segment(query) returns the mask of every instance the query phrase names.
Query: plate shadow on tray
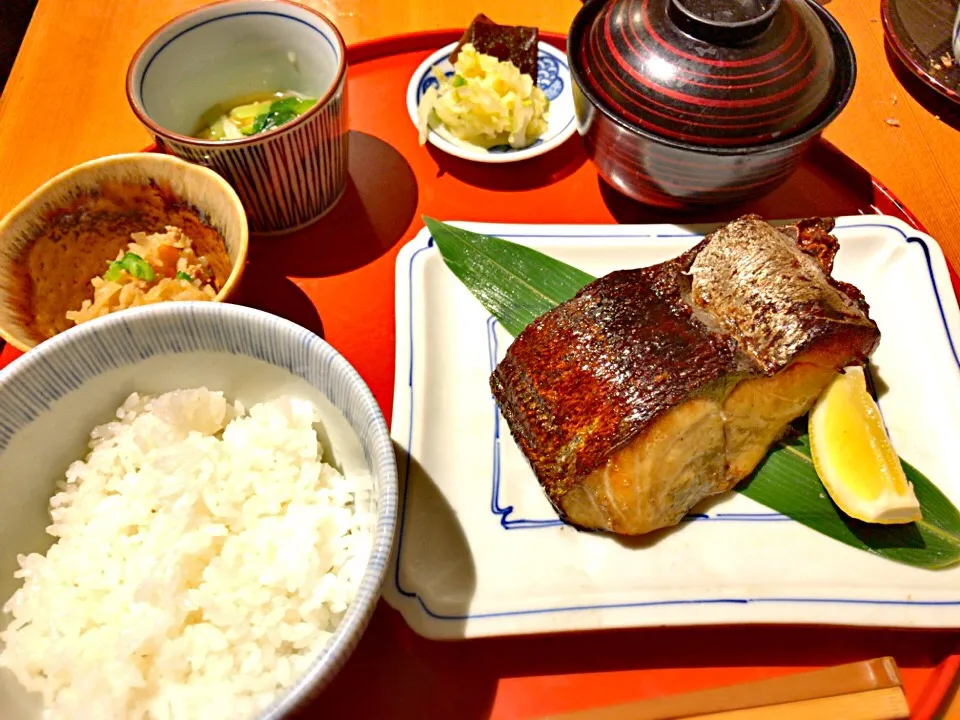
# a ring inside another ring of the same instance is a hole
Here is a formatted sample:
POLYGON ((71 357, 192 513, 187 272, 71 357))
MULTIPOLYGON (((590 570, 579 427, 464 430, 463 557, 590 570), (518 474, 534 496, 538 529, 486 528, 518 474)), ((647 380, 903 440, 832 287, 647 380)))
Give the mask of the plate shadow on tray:
POLYGON ((598 175, 598 184, 603 201, 612 215, 621 224, 669 223, 684 226, 709 223, 726 223, 746 214, 754 213, 768 220, 789 219, 826 215, 835 216, 860 214, 862 206, 856 201, 875 195, 871 175, 827 142, 821 142, 812 146, 797 170, 785 183, 764 196, 747 202, 714 206, 668 209, 645 205, 622 194, 598 175))
POLYGON ((647 669, 721 667, 811 667, 860 661, 864 658, 894 655, 903 667, 933 667, 957 648, 955 634, 817 625, 799 626, 728 625, 722 626, 629 629, 475 640, 471 650, 497 658, 494 671, 503 677, 582 674, 647 669))
POLYGON ((572 174, 587 160, 579 136, 575 134, 561 145, 539 156, 512 163, 494 164, 477 162, 454 157, 429 144, 426 148, 438 165, 438 177, 448 173, 462 182, 481 188, 499 191, 522 191, 545 187, 560 181, 572 174))
MULTIPOLYGON (((921 105, 940 120, 954 129, 960 130, 960 106, 926 84, 908 69, 890 46, 889 40, 885 39, 884 46, 888 62, 896 78, 903 88, 921 105)), ((896 117, 896 108, 890 111, 891 116, 896 117)))
MULTIPOLYGON (((510 692, 509 684, 520 677, 529 689, 535 687, 541 692, 539 714, 570 709, 544 707, 557 683, 578 683, 585 689, 597 680, 583 677, 595 673, 670 669, 786 667, 800 669, 861 661, 867 657, 895 656, 901 668, 933 668, 957 648, 955 634, 827 626, 735 626, 627 629, 484 639, 461 642, 440 642, 423 639, 404 626, 397 613, 381 604, 354 656, 313 708, 297 718, 344 718, 361 716, 417 720, 428 717, 485 720, 489 718, 497 692, 510 692), (377 688, 357 706, 356 687, 377 688)), ((707 673, 686 676, 691 690, 721 685, 707 673)), ((653 680, 639 678, 636 694, 618 701, 667 694, 647 685, 653 680)), ((757 673, 750 678, 740 677, 727 682, 766 678, 769 673, 757 673)))
MULTIPOLYGON (((353 656, 316 704, 317 713, 305 712, 300 717, 376 717, 402 720, 429 717, 479 720, 488 718, 496 690, 496 675, 478 671, 469 662, 469 643, 427 640, 413 633, 398 613, 381 601, 353 656), (359 686, 375 688, 358 709, 356 691, 359 686)), ((394 444, 401 478, 409 460, 409 476, 414 482, 406 496, 408 518, 413 504, 427 504, 433 508, 437 532, 443 539, 442 543, 433 542, 434 533, 418 542, 416 528, 408 525, 404 528, 404 548, 415 547, 422 564, 434 570, 429 581, 443 587, 447 574, 455 575, 449 585, 467 588, 462 598, 441 608, 445 615, 466 615, 476 586, 476 570, 465 534, 453 510, 421 466, 398 445, 394 444)), ((402 579, 404 590, 411 591, 409 580, 402 579)), ((463 621, 448 621, 455 627, 463 628, 463 621)), ((400 497, 403 503, 404 489, 401 480, 400 497)), ((389 563, 397 562, 395 553, 389 563)))
POLYGON ((353 655, 327 689, 313 702, 306 705, 294 718, 301 720, 376 718, 395 720, 421 720, 428 718, 467 720, 486 720, 490 717, 499 680, 489 667, 479 668, 471 664, 470 643, 461 641, 448 642, 428 640, 417 635, 406 626, 399 613, 381 601, 353 655), (358 688, 366 691, 362 698, 358 698, 358 688))
MULTIPOLYGON (((443 607, 430 608, 435 612, 456 617, 467 615, 476 589, 477 579, 475 563, 466 534, 454 510, 424 468, 398 444, 394 443, 397 463, 402 478, 406 472, 406 486, 401 480, 400 495, 401 510, 406 497, 406 517, 428 513, 431 518, 431 532, 421 534, 415 525, 406 525, 403 529, 402 539, 405 553, 409 552, 417 557, 417 566, 430 568, 430 582, 435 593, 443 593, 445 587, 456 588, 458 595, 446 597, 443 607), (442 543, 434 542, 438 536, 444 539, 442 543)), ((462 636, 465 623, 459 620, 449 620, 445 626, 455 636, 462 636)), ((413 584, 401 571, 400 583, 410 593, 416 589, 405 586, 413 584)), ((395 553, 389 562, 396 563, 395 553)))
POLYGON ((280 237, 253 237, 250 244, 248 272, 258 276, 262 272, 295 277, 327 277, 356 270, 380 258, 400 241, 414 217, 418 200, 418 187, 413 170, 400 153, 390 145, 377 137, 357 131, 349 131, 349 179, 344 195, 328 213, 313 224, 299 231, 280 237))

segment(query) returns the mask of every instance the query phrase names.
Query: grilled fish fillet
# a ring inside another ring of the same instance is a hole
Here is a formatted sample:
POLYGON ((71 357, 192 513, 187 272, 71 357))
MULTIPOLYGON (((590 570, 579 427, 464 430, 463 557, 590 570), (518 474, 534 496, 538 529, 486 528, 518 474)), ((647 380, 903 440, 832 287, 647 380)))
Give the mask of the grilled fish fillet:
POLYGON ((516 338, 491 376, 491 388, 512 434, 560 516, 578 527, 634 536, 676 524, 698 501, 728 490, 750 474, 792 421, 807 412, 828 382, 846 365, 864 361, 877 346, 880 334, 858 289, 830 278, 837 247, 832 220, 810 219, 786 228, 774 228, 756 216, 745 216, 715 231, 685 255, 655 266, 614 272, 587 285, 574 298, 539 317, 516 338))

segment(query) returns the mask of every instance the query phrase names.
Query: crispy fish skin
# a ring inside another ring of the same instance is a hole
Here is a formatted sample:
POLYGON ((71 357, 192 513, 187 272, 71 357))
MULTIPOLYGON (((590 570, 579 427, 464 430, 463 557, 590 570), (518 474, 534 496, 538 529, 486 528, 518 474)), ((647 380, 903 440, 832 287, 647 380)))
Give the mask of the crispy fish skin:
POLYGON ((680 262, 649 268, 614 272, 586 286, 575 298, 538 318, 521 333, 491 376, 491 387, 515 439, 550 497, 560 499, 577 481, 605 463, 610 453, 622 447, 661 414, 712 384, 729 382, 729 376, 745 374, 733 339, 713 332, 692 317, 694 311, 681 300, 682 285, 687 284, 680 262))
POLYGON ((859 291, 829 278, 836 249, 831 220, 813 219, 777 230, 755 216, 746 216, 708 235, 699 245, 675 259, 649 268, 614 272, 587 285, 576 297, 538 318, 519 335, 491 376, 491 388, 509 428, 555 508, 570 524, 624 534, 640 534, 677 523, 702 498, 728 490, 751 471, 792 420, 806 412, 827 382, 845 365, 866 359, 880 339, 859 291))

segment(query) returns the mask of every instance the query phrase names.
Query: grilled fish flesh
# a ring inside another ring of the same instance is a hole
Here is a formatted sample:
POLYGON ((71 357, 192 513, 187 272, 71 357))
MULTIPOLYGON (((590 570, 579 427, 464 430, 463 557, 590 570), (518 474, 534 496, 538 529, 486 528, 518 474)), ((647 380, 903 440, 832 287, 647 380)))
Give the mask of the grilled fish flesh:
POLYGON ((709 234, 699 245, 675 259, 651 267, 613 272, 585 286, 575 297, 544 314, 522 331, 491 375, 490 386, 513 436, 559 515, 575 526, 634 536, 676 524, 702 499, 727 491, 749 475, 793 420, 807 412, 829 381, 845 366, 864 361, 878 345, 880 334, 858 289, 830 277, 837 248, 832 219, 812 219, 776 229, 756 216, 745 216, 709 234))

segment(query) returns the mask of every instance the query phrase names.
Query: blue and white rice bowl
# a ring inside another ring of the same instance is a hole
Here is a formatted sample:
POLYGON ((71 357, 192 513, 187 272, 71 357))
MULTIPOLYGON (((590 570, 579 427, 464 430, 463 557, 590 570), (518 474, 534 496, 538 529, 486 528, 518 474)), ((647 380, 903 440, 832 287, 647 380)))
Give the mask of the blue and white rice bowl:
MULTIPOLYGON (((575 114, 568 60, 564 52, 541 40, 538 45, 538 72, 537 85, 543 92, 550 104, 548 114, 548 130, 532 144, 522 149, 515 149, 505 145, 488 149, 467 143, 456 138, 442 127, 430 129, 427 139, 432 145, 449 154, 463 159, 489 163, 508 163, 539 156, 561 145, 576 132, 575 114)), ((454 42, 434 52, 416 69, 408 86, 407 95, 407 107, 410 118, 416 127, 418 120, 418 107, 421 97, 430 87, 439 85, 432 70, 436 68, 449 77, 455 73, 449 57, 458 44, 454 42)))
MULTIPOLYGON (((238 400, 246 407, 286 395, 312 401, 319 411, 324 462, 335 463, 346 478, 359 467, 355 506, 361 534, 368 539, 369 555, 357 563, 360 584, 339 625, 316 656, 304 658, 309 664, 258 716, 262 720, 277 720, 329 683, 354 650, 376 606, 395 532, 397 507, 397 473, 393 446, 382 414, 371 392, 352 366, 324 340, 285 319, 241 306, 215 303, 175 302, 135 308, 78 325, 45 342, 0 371, 0 491, 4 498, 0 524, 0 606, 8 600, 21 582, 14 579, 18 554, 46 553, 53 539, 44 530, 50 524, 49 501, 69 465, 85 456, 90 430, 110 421, 131 392, 154 395, 177 389, 204 387, 223 392, 229 403, 238 400)), ((43 717, 38 695, 27 693, 8 670, 0 667, 0 716, 6 720, 38 720, 43 717)), ((8 614, 0 617, 0 630, 10 621, 8 614)), ((304 546, 304 553, 318 553, 318 549, 304 546)), ((96 568, 96 552, 89 567, 96 568)), ((89 697, 91 709, 98 699, 89 697)))

